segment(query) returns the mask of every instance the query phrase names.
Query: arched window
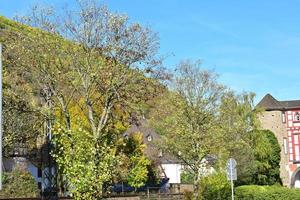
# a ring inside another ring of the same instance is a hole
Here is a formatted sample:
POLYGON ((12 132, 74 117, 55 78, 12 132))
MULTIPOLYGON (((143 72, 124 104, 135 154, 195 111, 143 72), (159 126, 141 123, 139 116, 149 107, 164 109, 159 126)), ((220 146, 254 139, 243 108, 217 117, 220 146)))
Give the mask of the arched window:
POLYGON ((153 136, 149 135, 148 134, 147 139, 150 143, 152 141, 152 137, 153 136))

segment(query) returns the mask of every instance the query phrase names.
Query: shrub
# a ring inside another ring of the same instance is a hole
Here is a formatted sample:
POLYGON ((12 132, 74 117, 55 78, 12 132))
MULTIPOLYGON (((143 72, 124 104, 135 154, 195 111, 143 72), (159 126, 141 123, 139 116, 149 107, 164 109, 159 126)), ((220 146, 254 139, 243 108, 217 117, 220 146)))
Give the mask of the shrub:
POLYGON ((236 195, 236 199, 241 200, 300 200, 300 190, 294 189, 290 189, 285 187, 277 186, 265 186, 250 185, 246 186, 241 186, 237 187, 235 191, 236 195))
POLYGON ((36 183, 32 175, 27 171, 25 171, 17 168, 12 171, 12 172, 8 173, 4 173, 3 180, 3 188, 0 192, 0 198, 9 198, 28 197, 37 197, 38 195, 38 191, 39 191, 36 183))
POLYGON ((192 200, 193 198, 193 192, 189 191, 185 191, 183 192, 184 198, 184 200, 192 200))
POLYGON ((226 175, 224 173, 220 173, 220 172, 202 178, 200 185, 201 192, 203 199, 208 200, 223 200, 230 199, 231 197, 231 188, 230 183, 227 179, 226 175))

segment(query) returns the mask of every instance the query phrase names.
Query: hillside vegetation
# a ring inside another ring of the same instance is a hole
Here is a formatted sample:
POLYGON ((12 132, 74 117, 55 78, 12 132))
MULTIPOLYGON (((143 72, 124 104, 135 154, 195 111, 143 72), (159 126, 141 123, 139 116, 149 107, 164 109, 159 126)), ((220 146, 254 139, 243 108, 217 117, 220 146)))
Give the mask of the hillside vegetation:
POLYGON ((228 194, 229 185, 224 183, 226 162, 231 156, 237 160, 238 181, 236 185, 255 184, 281 184, 279 173, 280 147, 273 133, 268 131, 259 131, 260 126, 257 114, 261 111, 254 108, 253 100, 255 95, 251 92, 238 94, 218 81, 218 76, 214 71, 203 69, 200 61, 182 60, 174 69, 173 73, 166 73, 162 65, 162 57, 158 55, 159 45, 157 35, 149 28, 133 22, 125 15, 110 12, 108 8, 90 0, 77 1, 78 6, 63 15, 59 12, 36 7, 26 16, 18 19, 19 23, 0 17, 0 40, 4 48, 4 133, 5 155, 9 156, 20 146, 27 147, 31 161, 41 167, 41 152, 47 141, 47 133, 51 133, 51 154, 58 167, 58 188, 49 188, 64 194, 65 190, 76 199, 101 199, 112 184, 124 182, 136 188, 143 186, 148 181, 156 182, 162 173, 157 166, 161 163, 155 163, 147 158, 144 152, 143 136, 139 133, 132 134, 129 138, 124 138, 124 134, 131 125, 138 125, 141 120, 145 121, 161 135, 157 146, 162 153, 170 153, 185 165, 186 181, 194 185, 193 199, 201 199, 205 196, 210 198, 221 199, 228 194))
MULTIPOLYGON (((28 147, 31 158, 36 165, 41 166, 40 160, 41 150, 45 141, 45 121, 52 121, 54 138, 53 143, 56 147, 52 152, 61 173, 68 178, 68 183, 61 182, 62 191, 70 186, 74 195, 86 195, 99 196, 102 192, 102 183, 124 181, 130 176, 130 182, 135 185, 140 185, 147 181, 148 166, 150 163, 144 155, 140 141, 132 140, 138 144, 131 154, 125 153, 126 143, 130 141, 124 139, 123 134, 130 124, 138 122, 140 117, 146 114, 150 101, 165 88, 155 79, 144 75, 144 70, 135 65, 136 62, 142 63, 144 58, 149 57, 148 53, 136 55, 132 46, 128 48, 128 52, 133 54, 132 60, 128 60, 131 56, 127 53, 126 60, 119 59, 117 52, 110 56, 104 48, 88 46, 78 42, 64 39, 61 35, 17 23, 1 16, 0 21, 0 40, 3 44, 4 84, 4 133, 5 155, 9 157, 19 145, 28 147), (137 171, 142 174, 132 177, 131 170, 137 171), (82 175, 78 184, 78 178, 73 174, 82 175), (82 169, 81 165, 90 167, 82 169), (74 146, 81 147, 75 150, 74 146)), ((133 24, 132 35, 142 31, 142 27, 133 24)))

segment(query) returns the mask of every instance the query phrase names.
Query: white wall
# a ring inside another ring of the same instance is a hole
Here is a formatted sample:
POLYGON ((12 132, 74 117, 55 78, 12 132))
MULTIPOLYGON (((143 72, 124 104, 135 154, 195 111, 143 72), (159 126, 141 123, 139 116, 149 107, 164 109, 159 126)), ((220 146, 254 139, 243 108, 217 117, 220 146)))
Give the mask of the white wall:
POLYGON ((162 164, 162 167, 166 174, 166 175, 169 179, 169 183, 181 183, 180 176, 181 178, 181 172, 182 168, 181 164, 162 164))

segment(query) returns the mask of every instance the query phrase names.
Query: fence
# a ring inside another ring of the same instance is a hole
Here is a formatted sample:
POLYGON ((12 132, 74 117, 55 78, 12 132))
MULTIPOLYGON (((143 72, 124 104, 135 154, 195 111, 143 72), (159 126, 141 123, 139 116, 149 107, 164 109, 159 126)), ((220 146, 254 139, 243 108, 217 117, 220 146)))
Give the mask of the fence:
MULTIPOLYGON (((183 193, 186 191, 193 191, 193 189, 192 185, 184 184, 174 184, 169 188, 149 187, 147 187, 145 191, 141 192, 133 193, 114 193, 110 195, 110 196, 105 199, 109 200, 180 200, 184 199, 184 197, 183 193)), ((0 200, 44 200, 41 198, 0 198, 0 200)), ((68 197, 59 197, 59 200, 73 200, 72 198, 68 197)))

